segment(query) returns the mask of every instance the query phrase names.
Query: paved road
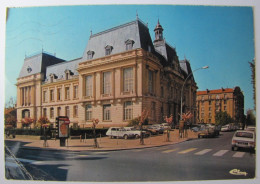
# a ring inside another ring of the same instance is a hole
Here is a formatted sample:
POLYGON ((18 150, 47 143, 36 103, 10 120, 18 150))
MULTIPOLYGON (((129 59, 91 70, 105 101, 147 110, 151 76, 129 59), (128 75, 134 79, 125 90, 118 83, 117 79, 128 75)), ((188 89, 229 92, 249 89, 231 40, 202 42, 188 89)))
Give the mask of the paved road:
POLYGON ((231 151, 230 144, 233 132, 226 132, 217 138, 201 139, 184 142, 179 144, 160 147, 141 149, 119 151, 103 152, 97 152, 83 151, 79 152, 65 151, 49 151, 26 149, 17 149, 19 142, 5 142, 11 150, 15 150, 15 154, 35 179, 67 181, 177 181, 200 180, 233 179, 241 179, 254 178, 255 174, 255 154, 245 151, 231 151), (238 169, 243 175, 238 175, 230 174, 230 170, 238 169))

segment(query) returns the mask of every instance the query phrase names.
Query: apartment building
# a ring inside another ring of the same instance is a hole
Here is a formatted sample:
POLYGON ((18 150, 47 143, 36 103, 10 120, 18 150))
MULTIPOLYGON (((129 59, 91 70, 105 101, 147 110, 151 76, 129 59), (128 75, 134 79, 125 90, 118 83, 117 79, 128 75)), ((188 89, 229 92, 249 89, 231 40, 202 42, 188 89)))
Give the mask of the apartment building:
POLYGON ((227 112, 235 121, 235 123, 241 123, 244 115, 244 97, 243 93, 240 88, 239 86, 232 88, 225 88, 211 90, 199 91, 197 93, 197 113, 198 120, 197 118, 197 123, 215 123, 215 116, 216 112, 220 111, 227 112))

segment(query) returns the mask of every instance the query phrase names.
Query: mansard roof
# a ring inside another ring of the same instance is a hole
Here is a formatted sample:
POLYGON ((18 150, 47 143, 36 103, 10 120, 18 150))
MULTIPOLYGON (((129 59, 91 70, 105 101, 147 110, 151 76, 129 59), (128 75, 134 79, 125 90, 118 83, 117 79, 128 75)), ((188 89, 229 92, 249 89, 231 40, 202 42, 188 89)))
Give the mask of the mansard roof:
POLYGON ((78 67, 78 63, 80 63, 82 58, 78 58, 73 60, 60 63, 53 65, 47 67, 46 72, 46 78, 48 79, 52 73, 53 74, 58 78, 56 79, 60 79, 64 78, 65 74, 65 71, 71 71, 69 72, 73 75, 78 75, 77 69, 78 67))
POLYGON ((105 57, 105 48, 108 44, 109 45, 113 47, 111 54, 115 54, 126 51, 126 47, 125 45, 127 40, 132 40, 133 42, 133 49, 141 48, 147 51, 149 50, 153 53, 156 53, 154 49, 152 39, 151 39, 148 27, 141 21, 138 18, 137 20, 118 26, 90 36, 88 43, 82 57, 83 61, 88 60, 87 56, 87 52, 90 51, 94 51, 93 59, 104 57, 105 57))
POLYGON ((46 67, 51 65, 59 63, 64 62, 64 60, 56 57, 45 52, 42 52, 40 53, 24 59, 24 63, 21 70, 20 71, 19 78, 24 77, 35 74, 40 73, 45 73, 46 71, 46 67))

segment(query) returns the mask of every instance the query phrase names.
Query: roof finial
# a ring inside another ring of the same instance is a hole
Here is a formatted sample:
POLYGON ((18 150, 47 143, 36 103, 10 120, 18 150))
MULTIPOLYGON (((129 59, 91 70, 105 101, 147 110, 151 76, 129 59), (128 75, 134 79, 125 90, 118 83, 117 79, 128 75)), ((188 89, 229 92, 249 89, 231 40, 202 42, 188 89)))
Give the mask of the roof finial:
POLYGON ((138 10, 136 10, 136 20, 138 20, 138 10))
POLYGON ((90 30, 90 36, 92 36, 92 30, 90 30))

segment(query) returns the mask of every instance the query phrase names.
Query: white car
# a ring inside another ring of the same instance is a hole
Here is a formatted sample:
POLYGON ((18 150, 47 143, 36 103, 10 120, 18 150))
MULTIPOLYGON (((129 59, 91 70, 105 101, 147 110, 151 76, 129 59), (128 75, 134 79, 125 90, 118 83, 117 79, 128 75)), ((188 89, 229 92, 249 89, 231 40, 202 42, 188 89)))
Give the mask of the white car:
MULTIPOLYGON (((140 138, 141 134, 141 130, 137 130, 136 128, 132 127, 124 127, 124 129, 128 131, 130 133, 134 134, 135 136, 135 138, 140 138)), ((142 131, 145 138, 146 131, 142 131)))
POLYGON ((111 138, 122 138, 126 139, 135 137, 135 133, 134 135, 133 133, 128 131, 124 128, 118 127, 110 127, 106 133, 106 135, 110 137, 111 138))
POLYGON ((232 146, 232 150, 237 150, 239 148, 246 148, 251 150, 255 150, 255 146, 256 142, 255 133, 254 131, 243 130, 239 130, 234 133, 231 144, 232 146))
POLYGON ((229 125, 225 125, 221 127, 221 132, 228 131, 230 131, 231 130, 229 125))
POLYGON ((246 130, 251 131, 255 131, 256 129, 256 127, 252 126, 247 126, 246 130))

